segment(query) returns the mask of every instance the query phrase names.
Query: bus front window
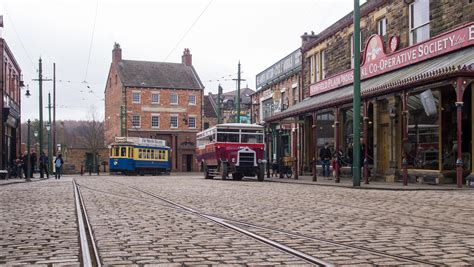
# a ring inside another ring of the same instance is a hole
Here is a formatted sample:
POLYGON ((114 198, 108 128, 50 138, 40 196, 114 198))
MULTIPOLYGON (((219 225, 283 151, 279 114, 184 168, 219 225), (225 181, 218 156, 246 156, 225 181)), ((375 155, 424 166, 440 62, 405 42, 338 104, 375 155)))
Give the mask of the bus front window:
POLYGON ((241 143, 255 143, 253 144, 259 143, 263 143, 263 135, 259 134, 242 134, 241 137, 241 143))

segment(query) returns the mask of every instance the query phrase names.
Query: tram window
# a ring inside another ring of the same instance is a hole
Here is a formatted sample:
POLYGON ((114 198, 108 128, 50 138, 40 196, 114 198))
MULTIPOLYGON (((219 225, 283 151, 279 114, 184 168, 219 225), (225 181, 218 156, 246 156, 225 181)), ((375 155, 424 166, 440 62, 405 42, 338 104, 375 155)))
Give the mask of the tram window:
POLYGON ((132 154, 133 148, 129 147, 128 148, 128 156, 129 158, 133 157, 132 154))
POLYGON ((130 148, 131 152, 131 158, 135 157, 134 156, 134 151, 135 149, 134 148, 130 148))
POLYGON ((120 156, 122 157, 126 157, 127 155, 126 147, 121 147, 120 150, 120 156))
POLYGON ((142 149, 138 149, 138 158, 141 158, 139 159, 143 158, 143 150, 142 149))
POLYGON ((151 150, 148 149, 147 152, 147 159, 151 159, 151 150))
POLYGON ((217 136, 217 141, 220 142, 239 142, 239 134, 223 133, 218 133, 217 136))
POLYGON ((119 156, 119 147, 115 147, 114 150, 114 156, 119 156))
POLYGON ((263 135, 257 134, 242 134, 241 137, 241 143, 263 143, 263 135))

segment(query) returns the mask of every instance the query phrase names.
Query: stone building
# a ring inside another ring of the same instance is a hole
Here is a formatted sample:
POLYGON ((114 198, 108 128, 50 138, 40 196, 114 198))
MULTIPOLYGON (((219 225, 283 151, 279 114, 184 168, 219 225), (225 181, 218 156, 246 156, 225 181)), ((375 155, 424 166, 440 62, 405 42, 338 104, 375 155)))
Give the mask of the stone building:
POLYGON ((0 38, 0 57, 3 63, 0 67, 1 82, 1 88, 0 115, 0 169, 5 170, 13 164, 13 160, 20 155, 21 135, 20 119, 21 109, 21 87, 23 86, 23 82, 21 79, 21 69, 12 52, 3 38, 0 38))
POLYGON ((200 80, 198 75, 192 64, 192 56, 189 49, 184 50, 181 63, 157 62, 129 60, 122 59, 122 51, 119 44, 115 44, 112 53, 112 61, 105 90, 105 136, 107 144, 111 144, 116 136, 124 136, 163 139, 172 149, 173 171, 198 171, 195 158, 196 133, 202 130, 202 103, 204 87, 200 80))
POLYGON ((297 144, 304 140, 303 135, 302 126, 299 122, 292 118, 288 118, 271 123, 267 123, 267 119, 297 104, 300 100, 301 95, 300 91, 301 53, 299 48, 287 56, 280 60, 257 75, 256 80, 257 91, 251 95, 252 111, 252 122, 268 126, 266 140, 267 148, 267 158, 270 162, 279 161, 285 156, 291 156, 297 158, 302 157, 301 151, 298 147, 297 144))
MULTIPOLYGON (((361 41, 361 86, 362 112, 360 125, 363 147, 364 176, 380 177, 388 181, 449 183, 456 182, 460 187, 464 178, 473 171, 474 137, 472 79, 474 75, 474 2, 469 0, 452 1, 416 0, 403 1, 369 0, 360 7, 361 21, 361 41)), ((342 150, 348 157, 352 155, 352 120, 354 115, 352 111, 353 77, 353 19, 351 13, 318 34, 303 34, 302 41, 303 60, 301 69, 303 101, 267 119, 266 122, 275 122, 290 118, 304 123, 304 155, 299 162, 298 168, 312 170, 314 159, 318 159, 318 150, 326 143, 330 143, 334 151, 342 150)), ((341 165, 335 167, 338 175, 341 165)))

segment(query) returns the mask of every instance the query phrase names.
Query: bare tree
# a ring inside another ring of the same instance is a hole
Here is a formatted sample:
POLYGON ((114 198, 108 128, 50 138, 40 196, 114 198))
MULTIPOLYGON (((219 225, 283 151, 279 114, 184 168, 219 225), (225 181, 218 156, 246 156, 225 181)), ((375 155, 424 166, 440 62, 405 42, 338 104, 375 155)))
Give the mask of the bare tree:
POLYGON ((93 166, 97 166, 96 158, 100 150, 104 148, 105 141, 104 140, 104 122, 98 119, 97 111, 92 107, 89 114, 89 119, 84 122, 83 127, 77 128, 77 136, 79 143, 82 147, 87 149, 87 151, 93 155, 93 166))

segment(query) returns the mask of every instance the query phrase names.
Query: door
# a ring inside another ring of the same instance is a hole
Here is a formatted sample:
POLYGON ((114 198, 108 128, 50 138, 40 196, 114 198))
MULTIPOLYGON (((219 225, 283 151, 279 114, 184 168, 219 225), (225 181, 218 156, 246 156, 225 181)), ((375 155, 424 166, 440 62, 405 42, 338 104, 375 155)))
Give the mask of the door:
POLYGON ((182 157, 182 171, 184 171, 188 172, 192 171, 193 163, 193 155, 189 154, 183 154, 182 157))
POLYGON ((389 124, 387 123, 385 124, 380 124, 379 127, 377 143, 377 171, 378 173, 383 175, 384 174, 388 171, 390 158, 390 137, 389 124))

